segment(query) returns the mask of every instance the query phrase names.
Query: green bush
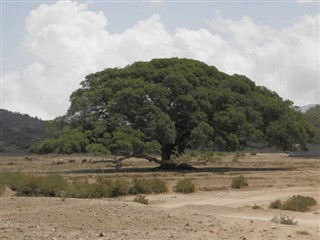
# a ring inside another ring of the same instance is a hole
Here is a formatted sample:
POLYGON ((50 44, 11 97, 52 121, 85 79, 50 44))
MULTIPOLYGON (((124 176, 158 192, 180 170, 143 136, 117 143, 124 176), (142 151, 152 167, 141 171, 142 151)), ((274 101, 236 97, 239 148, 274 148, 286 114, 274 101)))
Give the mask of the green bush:
POLYGON ((55 174, 53 174, 46 177, 43 177, 42 181, 39 183, 38 188, 38 194, 45 196, 52 197, 60 197, 64 191, 66 191, 68 187, 68 183, 66 179, 65 180, 62 176, 55 174))
POLYGON ((149 203, 148 199, 144 196, 140 195, 139 195, 134 198, 134 202, 140 203, 143 204, 148 205, 149 203))
POLYGON ((110 197, 111 195, 111 193, 113 182, 112 180, 103 180, 101 179, 97 181, 97 190, 96 188, 97 193, 100 198, 110 197))
POLYGON ((161 193, 168 192, 168 187, 166 181, 163 180, 159 178, 155 178, 151 180, 152 189, 153 193, 161 193))
POLYGON ((76 180, 70 185, 69 189, 66 193, 66 197, 79 198, 98 198, 100 197, 98 189, 98 184, 94 183, 95 184, 91 184, 87 181, 80 180, 76 180))
POLYGON ((110 188, 109 197, 115 197, 123 195, 127 195, 129 192, 130 188, 130 184, 124 179, 117 179, 115 180, 110 182, 111 184, 110 188))
POLYGON ((244 187, 248 186, 247 179, 242 175, 238 176, 240 177, 233 178, 231 185, 232 188, 239 189, 243 187, 244 187))
POLYGON ((23 174, 19 172, 3 172, 5 173, 0 173, 0 186, 7 186, 10 188, 14 191, 16 191, 22 183, 23 183, 26 176, 23 174))
POLYGON ((158 178, 148 179, 143 178, 141 179, 136 178, 132 181, 132 185, 130 189, 130 193, 133 194, 145 194, 158 193, 167 192, 168 190, 168 188, 166 182, 163 180, 158 178))
POLYGON ((195 185, 191 179, 187 178, 183 179, 179 179, 176 184, 175 187, 175 191, 177 192, 186 193, 190 193, 195 191, 195 185))
POLYGON ((151 194, 152 192, 152 187, 150 183, 149 179, 142 178, 142 179, 135 178, 134 180, 133 178, 132 185, 130 191, 131 194, 151 194))
POLYGON ((69 183, 64 177, 54 174, 47 176, 39 176, 25 175, 16 171, 15 173, 0 173, 0 187, 1 189, 7 186, 18 193, 16 195, 23 196, 38 196, 57 197, 88 198, 116 197, 121 195, 134 194, 163 193, 168 191, 167 183, 163 180, 158 178, 148 179, 134 179, 130 185, 130 182, 124 179, 114 179, 98 178, 96 183, 90 183, 86 180, 75 180, 69 183))
POLYGON ((39 192, 39 187, 43 179, 43 177, 35 176, 25 176, 24 181, 19 183, 16 190, 17 191, 17 195, 22 196, 35 196, 39 195, 40 191, 39 192))
POLYGON ((317 203, 315 199, 311 197, 307 196, 307 197, 299 195, 295 195, 283 202, 282 203, 279 199, 275 201, 270 203, 269 208, 271 208, 285 210, 297 211, 304 212, 308 210, 309 210, 309 208, 317 203))
POLYGON ((278 199, 270 203, 269 208, 276 209, 280 209, 282 204, 281 200, 278 199))
POLYGON ((311 197, 307 196, 307 197, 299 195, 294 195, 284 202, 282 203, 281 208, 283 210, 287 210, 304 212, 310 209, 310 207, 316 204, 317 203, 315 199, 311 197))
POLYGON ((95 198, 112 197, 116 197, 122 195, 127 195, 129 191, 129 184, 126 180, 120 179, 112 180, 102 179, 98 179, 97 183, 90 183, 87 181, 79 180, 75 181, 70 185, 69 190, 66 195, 66 197, 83 198, 95 198))
POLYGON ((14 191, 16 191, 18 196, 36 196, 40 195, 45 196, 52 196, 56 197, 60 196, 63 191, 66 190, 68 184, 66 180, 61 176, 55 174, 47 176, 33 176, 25 175, 19 172, 14 172, 10 173, 0 173, 0 186, 7 186, 14 191))

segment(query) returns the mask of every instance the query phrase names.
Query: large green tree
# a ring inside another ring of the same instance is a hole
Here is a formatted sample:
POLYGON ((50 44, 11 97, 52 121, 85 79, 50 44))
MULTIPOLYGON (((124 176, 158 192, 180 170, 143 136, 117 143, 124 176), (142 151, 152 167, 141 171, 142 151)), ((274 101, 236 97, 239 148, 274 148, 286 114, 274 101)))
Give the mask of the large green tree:
MULTIPOLYGON (((309 133, 304 121, 302 114, 294 110, 291 102, 282 100, 276 93, 255 84, 245 76, 237 75, 229 75, 219 71, 214 67, 198 61, 187 59, 169 58, 171 59, 155 59, 149 62, 138 62, 123 68, 110 68, 87 76, 81 84, 81 88, 72 93, 70 99, 71 105, 66 115, 55 121, 66 125, 83 133, 87 139, 86 151, 97 150, 102 152, 121 153, 128 153, 138 156, 144 156, 148 153, 160 153, 164 165, 169 160, 173 153, 180 154, 187 149, 230 151, 238 150, 254 142, 261 142, 279 147, 285 150, 293 149, 295 144, 300 144, 304 146, 309 137, 309 133)), ((56 138, 63 138, 56 132, 56 138)), ((78 139, 83 135, 77 135, 78 139)))

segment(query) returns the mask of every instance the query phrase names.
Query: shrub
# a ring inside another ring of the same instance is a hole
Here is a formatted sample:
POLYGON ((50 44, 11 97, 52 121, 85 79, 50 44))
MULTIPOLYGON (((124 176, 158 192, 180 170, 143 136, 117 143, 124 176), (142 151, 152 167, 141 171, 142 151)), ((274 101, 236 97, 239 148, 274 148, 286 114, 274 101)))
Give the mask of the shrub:
POLYGON ((282 204, 281 200, 278 199, 270 203, 269 208, 276 209, 280 209, 280 208, 282 204))
POLYGON ((195 188, 195 186, 192 180, 188 178, 184 178, 186 179, 179 179, 176 184, 175 187, 175 191, 178 192, 185 193, 189 193, 194 192, 195 188))
POLYGON ((16 191, 20 185, 24 182, 25 177, 26 176, 19 172, 6 172, 0 174, 0 186, 7 186, 13 190, 14 191, 16 191))
POLYGON ((110 197, 111 193, 110 194, 112 187, 113 181, 111 180, 104 180, 100 179, 100 181, 98 178, 97 185, 97 190, 96 188, 99 197, 102 198, 106 197, 110 197))
POLYGON ((252 206, 252 209, 261 209, 261 207, 255 204, 255 205, 252 206))
POLYGON ((17 191, 17 195, 22 196, 34 196, 39 195, 39 187, 43 179, 43 177, 35 176, 25 176, 24 179, 24 181, 19 183, 16 190, 17 191))
POLYGON ((151 183, 152 185, 152 189, 153 193, 163 193, 168 191, 168 189, 166 181, 163 180, 159 178, 154 178, 151 183))
POLYGON ((126 180, 122 179, 111 180, 103 179, 99 178, 101 179, 98 179, 97 183, 90 183, 87 181, 79 180, 75 181, 70 185, 69 190, 66 195, 66 197, 83 198, 93 198, 112 197, 116 197, 122 195, 127 195, 129 192, 129 188, 130 188, 129 184, 126 180))
POLYGON ((148 199, 144 196, 140 195, 139 195, 134 198, 134 202, 140 203, 143 204, 148 205, 149 203, 148 199))
POLYGON ((240 177, 233 178, 231 186, 232 188, 239 189, 243 187, 248 186, 247 179, 242 175, 238 176, 240 177))
POLYGON ((309 208, 317 203, 315 199, 311 197, 307 196, 307 197, 299 195, 295 195, 283 202, 282 203, 279 199, 275 201, 270 203, 269 208, 279 209, 284 210, 299 211, 303 212, 309 210, 309 208))
POLYGON ((113 181, 110 181, 111 184, 110 188, 109 197, 115 197, 123 195, 127 195, 129 193, 130 187, 129 182, 124 179, 117 179, 113 181))
POLYGON ((130 190, 130 193, 133 194, 151 194, 152 192, 152 187, 149 180, 147 179, 142 178, 142 179, 135 178, 132 182, 132 186, 130 190))
POLYGON ((294 217, 291 218, 291 217, 284 215, 282 216, 281 214, 279 218, 276 216, 275 217, 271 219, 271 222, 283 224, 288 225, 296 225, 299 223, 296 221, 294 221, 294 217))
POLYGON ((42 182, 39 183, 38 190, 38 194, 50 197, 57 197, 61 196, 63 192, 67 190, 68 184, 67 180, 65 179, 61 176, 56 174, 53 174, 46 177, 43 177, 42 182))
POLYGON ((158 178, 148 179, 143 178, 141 179, 136 178, 132 181, 132 185, 129 192, 132 194, 143 194, 160 193, 167 192, 168 190, 167 183, 163 180, 158 178))
POLYGON ((1 178, 0 185, 6 185, 13 190, 17 192, 17 195, 24 196, 35 196, 39 195, 48 196, 52 196, 57 197, 61 195, 62 191, 66 190, 68 183, 63 177, 56 174, 51 175, 43 177, 41 176, 31 176, 25 175, 19 172, 13 173, 1 173, 0 180, 1 178))
POLYGON ((76 180, 78 181, 74 181, 72 185, 71 183, 69 190, 66 194, 66 197, 79 198, 96 198, 100 197, 98 189, 98 184, 90 184, 89 182, 81 180, 76 180))
POLYGON ((287 210, 304 212, 310 209, 311 206, 316 204, 317 203, 315 199, 311 197, 307 196, 307 197, 299 195, 294 195, 284 202, 282 203, 281 208, 283 210, 287 210))
POLYGON ((115 197, 122 195, 133 194, 163 193, 168 191, 167 183, 163 180, 158 178, 148 179, 134 179, 131 185, 126 179, 118 179, 112 180, 99 177, 96 183, 90 183, 86 180, 75 180, 69 183, 66 179, 59 175, 55 174, 43 177, 44 176, 30 176, 19 173, 15 173, 0 173, 0 189, 2 189, 6 186, 17 192, 17 195, 22 196, 36 196, 40 195, 50 197, 57 197, 88 198, 115 197))

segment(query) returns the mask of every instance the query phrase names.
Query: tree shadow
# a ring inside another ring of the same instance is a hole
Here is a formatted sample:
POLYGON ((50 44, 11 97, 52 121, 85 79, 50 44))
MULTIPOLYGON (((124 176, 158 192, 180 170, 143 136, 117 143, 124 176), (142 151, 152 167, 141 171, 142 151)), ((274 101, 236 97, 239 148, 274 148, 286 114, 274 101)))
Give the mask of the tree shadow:
POLYGON ((204 167, 198 168, 194 167, 186 169, 177 168, 175 169, 162 169, 158 167, 142 168, 135 167, 133 168, 129 168, 123 167, 125 168, 121 168, 115 169, 117 168, 94 169, 87 169, 73 170, 63 171, 64 174, 92 174, 99 173, 99 174, 103 173, 107 174, 118 173, 156 173, 165 172, 188 173, 206 173, 204 172, 213 173, 219 173, 224 174, 222 173, 249 172, 261 172, 266 171, 270 172, 285 171, 289 171, 295 169, 291 167, 282 168, 276 167, 278 168, 268 167, 261 168, 253 167, 254 168, 248 167, 204 167))

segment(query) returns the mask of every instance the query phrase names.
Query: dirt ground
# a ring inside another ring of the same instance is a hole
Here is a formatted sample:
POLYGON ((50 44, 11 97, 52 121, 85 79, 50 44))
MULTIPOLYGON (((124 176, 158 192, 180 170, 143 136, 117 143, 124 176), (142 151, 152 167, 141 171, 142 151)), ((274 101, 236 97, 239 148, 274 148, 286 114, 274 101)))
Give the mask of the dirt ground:
POLYGON ((320 179, 319 175, 320 159, 306 158, 290 158, 284 154, 261 154, 253 155, 247 154, 238 161, 233 161, 234 156, 230 155, 224 157, 221 162, 196 164, 196 170, 172 171, 161 171, 155 168, 158 165, 139 159, 131 159, 125 162, 121 168, 117 168, 110 162, 97 162, 100 158, 87 156, 22 156, 0 157, 0 172, 19 171, 26 173, 42 175, 55 172, 69 178, 88 178, 93 180, 98 176, 129 178, 138 177, 161 177, 167 181, 170 191, 164 194, 146 195, 149 201, 149 206, 133 202, 134 196, 127 196, 110 199, 84 199, 29 197, 16 197, 14 192, 9 189, 3 191, 0 198, 0 239, 111 239, 184 239, 188 240, 201 239, 270 240, 297 239, 320 240, 320 179), (313 196, 318 202, 310 211, 304 213, 272 209, 268 208, 270 202, 279 199, 284 200, 293 195, 313 196), (192 178, 196 185, 196 192, 191 194, 179 194, 172 191, 177 179, 186 178, 192 178), (241 174, 248 179, 248 187, 239 190, 231 189, 232 178, 241 174), (270 221, 274 216, 286 215, 294 218, 298 225, 286 225, 274 223, 270 221), (54 164, 59 160, 65 164, 54 164), (256 204, 259 208, 253 209, 256 204))

